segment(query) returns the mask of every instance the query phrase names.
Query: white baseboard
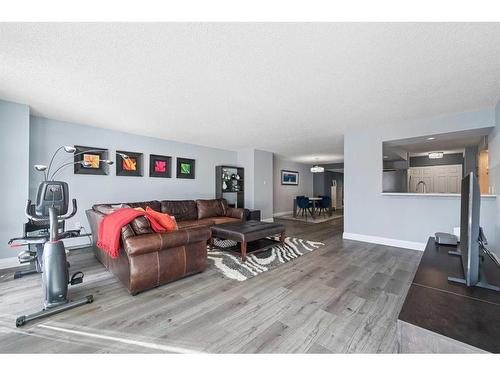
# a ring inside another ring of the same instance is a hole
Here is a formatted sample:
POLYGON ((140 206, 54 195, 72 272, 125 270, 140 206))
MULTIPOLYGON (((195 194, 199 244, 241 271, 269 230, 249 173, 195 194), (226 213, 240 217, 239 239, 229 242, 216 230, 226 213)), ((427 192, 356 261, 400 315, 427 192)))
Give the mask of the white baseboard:
POLYGON ((274 218, 275 217, 285 216, 293 214, 293 211, 288 211, 284 212, 278 212, 273 214, 274 218))
POLYGON ((265 219, 261 219, 262 222, 274 222, 274 218, 267 218, 265 219))
POLYGON ((382 237, 367 235, 353 233, 343 232, 343 238, 345 239, 358 241, 378 244, 382 245, 391 246, 409 249, 422 251, 426 248, 426 243, 414 242, 382 237))
POLYGON ((17 267, 20 265, 17 257, 11 257, 7 258, 4 258, 0 259, 0 269, 5 269, 17 267))

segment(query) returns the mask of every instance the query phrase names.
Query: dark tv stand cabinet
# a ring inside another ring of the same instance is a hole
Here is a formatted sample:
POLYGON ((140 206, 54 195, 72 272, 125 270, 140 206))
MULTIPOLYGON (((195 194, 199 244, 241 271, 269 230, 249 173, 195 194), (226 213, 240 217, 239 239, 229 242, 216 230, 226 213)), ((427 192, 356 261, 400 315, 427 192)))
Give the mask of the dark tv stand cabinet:
MULTIPOLYGON (((403 305, 397 321, 397 335, 399 352, 406 353, 478 353, 485 352, 500 353, 500 292, 475 287, 469 288, 464 285, 447 281, 450 275, 463 275, 460 257, 448 255, 448 251, 456 250, 456 247, 438 245, 432 236, 428 241, 420 263, 403 305)), ((500 270, 486 255, 484 263, 484 271, 490 281, 500 285, 500 270)))

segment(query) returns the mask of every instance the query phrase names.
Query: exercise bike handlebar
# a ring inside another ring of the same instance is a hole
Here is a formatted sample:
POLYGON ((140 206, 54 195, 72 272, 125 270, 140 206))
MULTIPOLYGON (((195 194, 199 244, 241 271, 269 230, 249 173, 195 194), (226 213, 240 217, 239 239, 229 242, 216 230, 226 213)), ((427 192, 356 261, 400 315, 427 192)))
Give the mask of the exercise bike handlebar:
MULTIPOLYGON (((35 213, 34 215, 31 211, 31 200, 28 199, 26 204, 25 213, 26 217, 34 221, 45 221, 49 219, 48 216, 40 216, 35 213)), ((66 220, 74 216, 77 212, 77 203, 76 199, 72 199, 72 212, 65 215, 58 215, 56 220, 61 221, 66 220)))
POLYGON ((36 221, 43 221, 48 219, 45 217, 39 216, 35 214, 32 213, 31 208, 32 204, 30 199, 28 199, 26 203, 25 212, 26 217, 31 220, 36 221))
POLYGON ((74 216, 77 212, 77 200, 73 198, 72 201, 72 212, 65 215, 57 216, 58 220, 66 220, 74 216))

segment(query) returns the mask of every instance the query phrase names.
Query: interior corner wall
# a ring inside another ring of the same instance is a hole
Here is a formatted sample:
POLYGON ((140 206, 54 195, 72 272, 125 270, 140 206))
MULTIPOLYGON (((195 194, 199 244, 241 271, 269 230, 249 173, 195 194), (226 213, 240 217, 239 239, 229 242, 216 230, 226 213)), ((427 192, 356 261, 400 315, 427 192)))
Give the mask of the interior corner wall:
POLYGON ((477 176, 478 170, 478 161, 479 149, 477 145, 465 148, 464 157, 463 171, 465 176, 472 172, 477 176))
MULTIPOLYGON (((62 145, 77 145, 104 148, 108 149, 108 157, 114 161, 116 150, 120 150, 143 153, 143 177, 116 176, 116 165, 110 166, 108 175, 75 175, 72 167, 65 168, 59 175, 58 179, 68 182, 71 198, 76 198, 78 202, 78 214, 67 222, 67 229, 73 229, 77 221, 89 231, 85 210, 97 203, 128 202, 159 199, 208 199, 215 198, 215 166, 220 165, 234 165, 237 161, 236 152, 171 141, 77 124, 63 122, 32 116, 30 120, 31 135, 30 140, 30 166, 36 163, 47 164, 53 152, 62 145), (167 155, 172 157, 172 178, 149 177, 149 154, 167 155), (195 158, 195 179, 176 179, 176 157, 195 158)), ((30 175, 30 196, 34 197, 43 175, 31 170, 30 175)), ((65 160, 73 161, 73 156, 63 153, 57 157, 58 162, 65 160)))
MULTIPOLYGON (((404 123, 399 126, 380 128, 358 132, 348 132, 344 138, 344 236, 349 237, 386 239, 419 244, 425 244, 429 236, 438 231, 451 232, 454 227, 459 226, 460 216, 460 197, 402 196, 382 195, 382 169, 383 163, 382 142, 392 140, 430 135, 471 129, 495 126, 495 109, 485 110, 463 113, 404 123)), ((498 212, 497 208, 499 199, 483 198, 481 208, 481 223, 490 242, 494 242, 495 223, 498 234, 498 212)), ((491 149, 490 154, 500 155, 500 142, 497 128, 490 144, 491 149)), ((490 160, 490 166, 496 173, 494 178, 499 189, 499 162, 496 157, 490 160)), ((499 112, 497 107, 497 122, 499 112)))
POLYGON ((293 212, 293 200, 297 195, 313 196, 313 173, 310 172, 311 165, 285 160, 274 154, 273 163, 273 169, 274 173, 273 184, 273 194, 274 214, 287 214, 293 212), (287 170, 299 172, 299 185, 281 185, 281 170, 287 170))
POLYGON ((246 149, 237 152, 238 166, 245 168, 245 177, 244 181, 245 193, 245 208, 261 210, 261 220, 272 219, 273 215, 273 153, 265 151, 253 149, 246 149))
POLYGON ((325 189, 326 173, 327 171, 320 173, 314 173, 312 174, 313 178, 313 195, 316 196, 320 196, 325 195, 325 189))
MULTIPOLYGON (((495 118, 496 126, 492 133, 488 137, 488 152, 489 172, 490 185, 492 188, 495 195, 500 195, 500 100, 495 108, 495 118)), ((500 255, 500 197, 497 197, 496 204, 496 215, 494 223, 494 233, 496 245, 496 253, 500 255)), ((491 238, 489 238, 489 239, 491 243, 491 238)))
POLYGON ((22 236, 22 226, 26 219, 24 213, 25 206, 28 195, 29 173, 29 106, 0 100, 0 159, 4 162, 0 163, 0 173, 2 180, 0 187, 0 196, 3 197, 2 212, 0 219, 0 258, 9 258, 14 257, 18 254, 8 247, 7 243, 10 238, 22 236))
POLYGON ((250 209, 254 209, 254 167, 255 163, 254 156, 254 149, 248 149, 246 150, 241 150, 237 152, 237 165, 244 168, 244 204, 245 208, 250 209))

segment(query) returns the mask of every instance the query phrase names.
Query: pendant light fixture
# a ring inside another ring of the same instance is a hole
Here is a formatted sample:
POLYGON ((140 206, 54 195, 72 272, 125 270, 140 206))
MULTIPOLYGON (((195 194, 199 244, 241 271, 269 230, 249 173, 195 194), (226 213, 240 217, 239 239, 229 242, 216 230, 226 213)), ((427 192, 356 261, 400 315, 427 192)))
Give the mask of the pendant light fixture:
POLYGON ((324 172, 324 167, 319 166, 318 163, 319 158, 315 158, 317 164, 310 168, 310 171, 313 173, 320 173, 324 172))

